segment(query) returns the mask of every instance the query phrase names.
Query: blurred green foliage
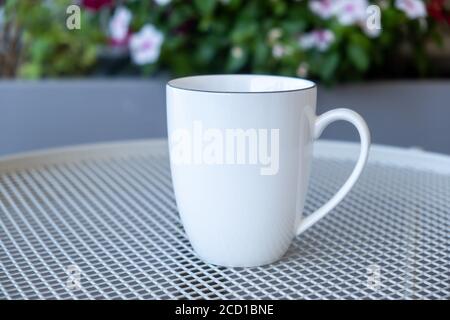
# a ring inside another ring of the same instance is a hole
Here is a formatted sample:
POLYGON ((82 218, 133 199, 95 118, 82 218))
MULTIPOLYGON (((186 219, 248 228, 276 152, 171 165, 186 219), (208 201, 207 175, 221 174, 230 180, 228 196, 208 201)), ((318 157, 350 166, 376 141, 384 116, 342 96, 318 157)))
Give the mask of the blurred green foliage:
POLYGON ((82 7, 81 30, 67 30, 65 23, 67 6, 73 2, 68 0, 41 1, 23 0, 6 0, 5 15, 9 19, 15 19, 22 32, 22 47, 17 76, 28 78, 89 75, 98 63, 99 51, 108 46, 108 35, 107 22, 118 3, 128 8, 132 13, 131 32, 136 32, 145 24, 151 24, 163 32, 164 39, 159 60, 150 66, 144 65, 135 68, 152 72, 166 70, 175 75, 211 73, 267 73, 294 76, 299 75, 299 68, 303 66, 304 75, 330 83, 345 80, 359 80, 374 76, 389 76, 405 56, 412 59, 407 71, 414 75, 425 75, 430 69, 430 63, 425 49, 428 41, 440 38, 435 22, 430 19, 410 19, 402 12, 395 8, 393 1, 385 0, 382 9, 382 31, 378 37, 369 37, 359 25, 341 25, 335 18, 323 19, 312 13, 308 6, 308 1, 276 0, 174 0, 163 6, 152 0, 115 2, 96 11, 87 10, 82 7), (313 29, 330 29, 334 34, 335 40, 327 50, 321 51, 315 49, 303 50, 299 44, 299 36, 313 29), (275 46, 283 48, 283 53, 280 57, 272 54, 275 46))
POLYGON ((98 17, 88 12, 81 13, 81 25, 86 27, 79 30, 69 30, 66 26, 67 15, 66 9, 73 2, 69 0, 39 1, 26 0, 6 0, 5 9, 5 18, 14 20, 21 32, 21 43, 20 58, 17 72, 17 76, 26 78, 55 77, 67 75, 76 76, 88 74, 96 63, 98 48, 105 42, 106 36, 97 26, 98 17))

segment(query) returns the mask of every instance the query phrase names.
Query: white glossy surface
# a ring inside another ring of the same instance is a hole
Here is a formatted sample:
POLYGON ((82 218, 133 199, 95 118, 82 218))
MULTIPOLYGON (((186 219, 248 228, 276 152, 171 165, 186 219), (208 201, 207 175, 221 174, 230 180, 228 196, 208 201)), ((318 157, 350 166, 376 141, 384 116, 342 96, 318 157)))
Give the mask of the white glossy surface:
MULTIPOLYGON (((203 260, 215 264, 229 266, 255 266, 270 263, 279 259, 286 251, 295 235, 312 225, 339 203, 356 181, 366 161, 370 142, 369 133, 363 120, 354 112, 344 109, 333 110, 316 120, 316 88, 313 86, 305 90, 277 92, 228 93, 230 81, 218 92, 194 91, 167 86, 167 111, 169 138, 176 130, 183 129, 194 135, 193 123, 200 120, 204 127, 224 129, 233 128, 251 129, 255 128, 280 129, 279 158, 279 172, 271 176, 260 176, 257 167, 250 165, 231 166, 227 165, 176 165, 171 153, 171 166, 173 183, 178 209, 187 234, 196 252, 203 260), (313 141, 328 123, 338 120, 346 120, 356 125, 363 142, 359 161, 353 173, 337 195, 308 219, 302 220, 303 206, 308 184, 313 141)), ((213 76, 196 78, 191 85, 184 83, 187 88, 212 88, 213 76)), ((174 142, 169 139, 169 151, 174 147, 174 142)), ((286 78, 286 89, 293 79, 286 78)), ((246 76, 247 82, 252 83, 252 77, 246 76)), ((239 75, 236 84, 243 79, 239 75)), ((279 83, 284 78, 276 77, 279 83)))
POLYGON ((302 220, 297 229, 297 235, 299 235, 310 227, 322 218, 335 207, 339 204, 355 184, 361 174, 368 159, 370 143, 370 133, 366 123, 361 116, 352 110, 344 109, 335 109, 321 115, 316 119, 314 136, 317 140, 325 128, 332 122, 342 120, 348 121, 356 127, 360 137, 361 145, 358 159, 353 171, 347 180, 334 196, 320 208, 306 218, 302 220))

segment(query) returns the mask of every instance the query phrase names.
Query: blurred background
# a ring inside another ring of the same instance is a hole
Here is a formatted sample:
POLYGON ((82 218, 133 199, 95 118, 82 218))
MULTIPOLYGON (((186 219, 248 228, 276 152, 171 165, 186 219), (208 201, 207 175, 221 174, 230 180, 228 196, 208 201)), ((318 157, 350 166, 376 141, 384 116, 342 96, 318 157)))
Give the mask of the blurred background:
MULTIPOLYGON (((319 83, 318 114, 337 107, 353 108, 367 120, 375 143, 417 148, 450 154, 450 1, 446 0, 308 0, 71 0, 0 0, 0 155, 74 144, 166 136, 165 99, 165 83, 169 78, 187 75, 221 73, 255 73, 284 75, 311 79, 319 83)), ((337 123, 328 128, 322 137, 329 139, 357 140, 357 134, 351 126, 337 123)))

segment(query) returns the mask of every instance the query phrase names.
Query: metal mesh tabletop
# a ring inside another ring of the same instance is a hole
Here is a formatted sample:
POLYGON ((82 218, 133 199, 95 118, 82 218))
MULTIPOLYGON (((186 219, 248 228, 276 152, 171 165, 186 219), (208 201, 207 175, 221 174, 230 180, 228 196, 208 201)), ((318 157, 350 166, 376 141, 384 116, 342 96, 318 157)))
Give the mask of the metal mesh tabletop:
MULTIPOLYGON (((356 186, 339 206, 317 224, 296 239, 283 259, 275 264, 252 268, 226 268, 206 264, 197 258, 190 246, 179 219, 172 190, 166 142, 162 141, 141 141, 135 142, 72 148, 0 160, 0 299, 90 298, 157 299, 161 298, 306 299, 329 298, 450 299, 450 159, 440 155, 375 146, 368 165, 356 186)), ((358 150, 355 144, 320 142, 315 145, 312 175, 305 209, 306 215, 329 199, 350 173, 358 150)))

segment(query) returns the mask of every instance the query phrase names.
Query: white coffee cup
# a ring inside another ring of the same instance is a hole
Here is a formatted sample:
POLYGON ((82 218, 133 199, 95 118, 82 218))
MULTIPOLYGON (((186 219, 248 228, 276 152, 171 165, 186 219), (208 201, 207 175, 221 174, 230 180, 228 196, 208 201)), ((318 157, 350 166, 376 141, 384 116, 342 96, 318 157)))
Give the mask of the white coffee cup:
POLYGON ((364 120, 356 113, 348 109, 335 109, 316 117, 316 86, 312 81, 296 78, 260 75, 210 75, 179 78, 168 82, 166 89, 169 145, 172 179, 178 209, 187 235, 194 249, 200 258, 211 264, 235 267, 247 267, 268 264, 281 258, 287 250, 294 237, 300 234, 332 210, 348 193, 359 177, 366 163, 370 144, 370 133, 364 120), (360 156, 349 178, 335 195, 315 212, 303 219, 302 215, 310 170, 313 141, 318 138, 327 125, 338 120, 350 121, 358 130, 361 142, 360 156))

